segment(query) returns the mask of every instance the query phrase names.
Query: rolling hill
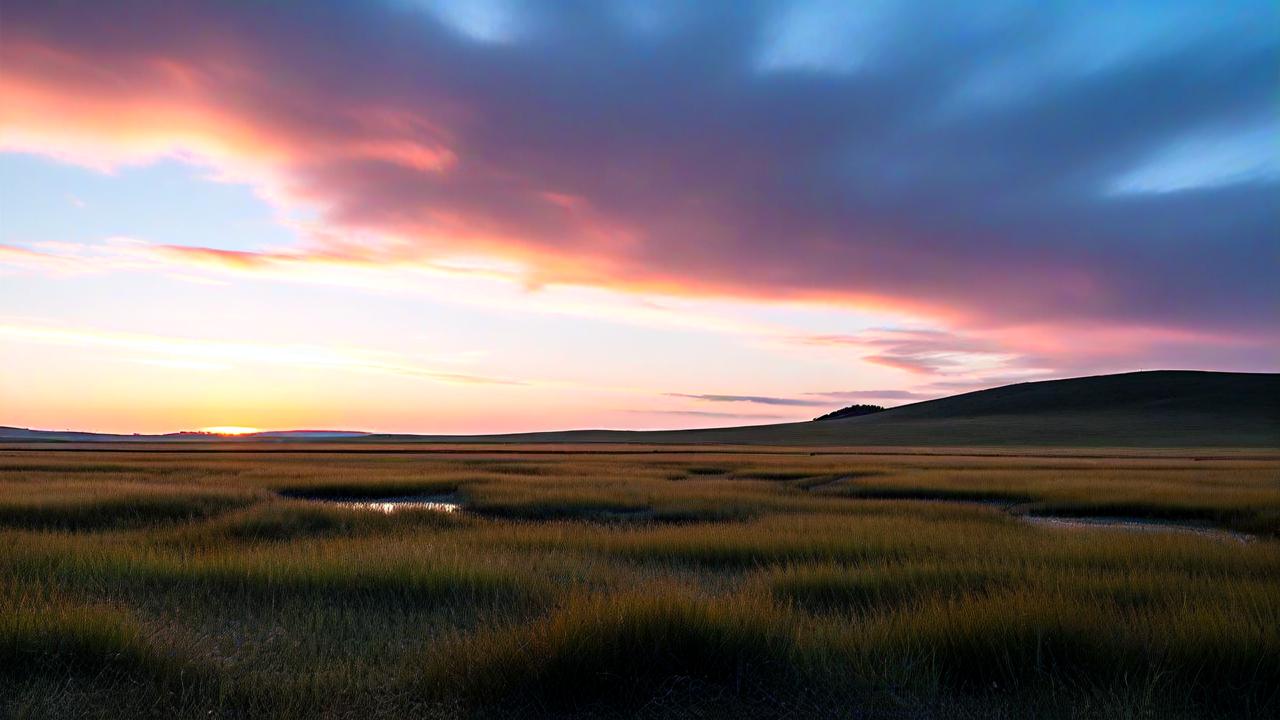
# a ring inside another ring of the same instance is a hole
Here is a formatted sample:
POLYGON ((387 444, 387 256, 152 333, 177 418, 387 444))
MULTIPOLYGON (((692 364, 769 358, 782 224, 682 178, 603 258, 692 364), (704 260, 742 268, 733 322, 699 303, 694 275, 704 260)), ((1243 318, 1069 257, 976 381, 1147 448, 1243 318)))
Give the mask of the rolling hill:
MULTIPOLYGON (((633 443, 708 443, 842 446, 946 446, 1239 447, 1280 449, 1280 374, 1185 371, 1149 371, 1015 384, 897 407, 861 416, 817 421, 708 429, 651 431, 579 430, 472 436, 364 434, 352 431, 279 431, 240 436, 233 441, 384 443, 388 442, 633 443)), ((229 438, 185 433, 162 435, 115 435, 0 427, 0 441, 138 441, 227 442, 229 438)))
POLYGON ((697 430, 655 431, 622 431, 596 430, 481 436, 367 436, 366 440, 434 440, 439 441, 701 443, 902 446, 974 446, 997 445, 1157 447, 1255 447, 1280 448, 1280 374, 1191 371, 1148 371, 1070 379, 1022 383, 911 404, 857 417, 831 420, 697 430))

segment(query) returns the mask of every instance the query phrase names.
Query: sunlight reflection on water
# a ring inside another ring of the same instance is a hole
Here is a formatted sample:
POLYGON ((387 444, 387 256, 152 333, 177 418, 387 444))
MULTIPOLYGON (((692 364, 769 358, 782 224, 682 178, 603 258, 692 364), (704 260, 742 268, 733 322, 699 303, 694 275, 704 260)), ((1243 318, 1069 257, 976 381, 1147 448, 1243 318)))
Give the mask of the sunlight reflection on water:
POLYGON ((374 501, 347 501, 336 503, 342 506, 357 509, 377 511, 387 514, 406 509, 423 509, 433 511, 449 513, 458 511, 461 507, 459 503, 435 500, 407 499, 386 499, 374 501))
POLYGON ((1174 532, 1246 543, 1255 539, 1251 535, 1220 528, 1197 525, 1173 521, 1163 521, 1140 518, 1080 517, 1035 516, 1020 516, 1023 521, 1039 526, 1072 529, 1106 529, 1145 532, 1174 532))

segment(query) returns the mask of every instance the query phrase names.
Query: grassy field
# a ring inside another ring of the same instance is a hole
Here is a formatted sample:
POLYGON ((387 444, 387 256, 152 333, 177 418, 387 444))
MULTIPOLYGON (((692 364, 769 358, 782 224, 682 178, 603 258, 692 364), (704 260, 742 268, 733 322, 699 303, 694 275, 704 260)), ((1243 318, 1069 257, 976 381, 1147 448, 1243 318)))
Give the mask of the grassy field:
POLYGON ((420 446, 273 446, 217 446, 0 448, 0 717, 778 717, 1276 717, 1280 703, 1280 454, 1255 451, 832 450, 637 446, 420 446), (464 504, 463 513, 403 510, 388 514, 299 498, 327 499, 446 495, 464 504), (1042 515, 1126 518, 1232 531, 1218 534, 1143 529, 1045 527, 1026 521, 1042 515))

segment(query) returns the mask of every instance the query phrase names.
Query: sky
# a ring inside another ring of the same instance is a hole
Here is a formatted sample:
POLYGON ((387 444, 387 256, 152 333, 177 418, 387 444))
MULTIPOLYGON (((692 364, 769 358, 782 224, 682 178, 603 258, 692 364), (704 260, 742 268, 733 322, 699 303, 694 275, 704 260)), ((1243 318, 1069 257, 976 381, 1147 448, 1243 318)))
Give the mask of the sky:
POLYGON ((895 405, 1013 382, 1145 369, 1278 370, 1280 356, 1280 7, 1270 0, 1111 2, 760 2, 433 0, 94 3, 0 0, 0 425, 116 432, 163 432, 219 426, 456 433, 582 428, 710 427, 807 419, 853 402, 895 405))

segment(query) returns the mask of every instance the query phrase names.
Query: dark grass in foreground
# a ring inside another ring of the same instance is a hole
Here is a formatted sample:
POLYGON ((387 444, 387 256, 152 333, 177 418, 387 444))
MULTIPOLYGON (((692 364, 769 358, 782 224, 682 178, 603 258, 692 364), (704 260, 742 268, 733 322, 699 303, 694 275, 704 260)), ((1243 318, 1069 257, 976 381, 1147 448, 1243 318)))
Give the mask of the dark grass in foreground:
POLYGON ((704 453, 522 455, 508 450, 490 455, 287 455, 113 453, 108 463, 89 453, 9 452, 0 461, 0 713, 15 717, 775 717, 1275 717, 1280 703, 1280 459, 1117 457, 828 456, 704 453), (1029 526, 1000 507, 1010 502, 1042 512, 1190 519, 1254 534, 1251 542, 1176 534, 1029 526), (389 515, 284 497, 282 492, 332 498, 452 493, 473 510, 458 515, 409 510, 389 515))

